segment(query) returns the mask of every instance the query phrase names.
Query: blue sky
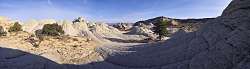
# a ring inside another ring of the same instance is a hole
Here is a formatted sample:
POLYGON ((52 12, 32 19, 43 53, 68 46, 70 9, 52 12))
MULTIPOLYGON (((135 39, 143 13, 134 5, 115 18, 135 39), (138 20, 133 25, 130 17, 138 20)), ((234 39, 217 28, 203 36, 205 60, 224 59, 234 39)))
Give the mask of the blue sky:
POLYGON ((231 1, 232 0, 0 0, 0 16, 5 16, 9 17, 13 19, 25 20, 32 19, 67 19, 71 20, 77 17, 82 16, 86 18, 87 20, 92 21, 117 22, 133 22, 144 19, 147 19, 159 16, 163 16, 175 18, 200 18, 215 17, 221 15, 221 14, 223 10, 231 1))

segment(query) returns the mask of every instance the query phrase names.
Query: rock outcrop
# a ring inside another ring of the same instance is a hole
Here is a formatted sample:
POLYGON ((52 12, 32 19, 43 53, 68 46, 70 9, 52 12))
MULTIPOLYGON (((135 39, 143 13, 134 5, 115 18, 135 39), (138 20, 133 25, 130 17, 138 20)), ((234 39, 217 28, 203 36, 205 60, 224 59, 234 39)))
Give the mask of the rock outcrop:
POLYGON ((135 26, 130 29, 130 32, 127 33, 130 34, 134 34, 148 36, 153 35, 155 33, 150 29, 146 28, 146 27, 135 26))
POLYGON ((74 36, 76 36, 80 33, 73 27, 72 23, 73 24, 72 22, 65 20, 64 20, 62 25, 63 31, 64 29, 64 34, 67 35, 74 36))
POLYGON ((114 24, 113 27, 114 27, 121 31, 126 31, 130 29, 131 27, 132 29, 132 23, 116 23, 118 24, 114 24))
POLYGON ((24 27, 22 27, 24 31, 31 33, 33 33, 34 34, 36 30, 41 30, 45 24, 50 24, 57 23, 57 21, 53 19, 49 19, 37 20, 36 20, 33 19, 29 20, 23 23, 25 24, 21 25, 24 27))
POLYGON ((84 21, 82 18, 79 18, 74 21, 72 22, 74 23, 73 26, 78 32, 80 36, 83 36, 89 39, 90 40, 97 41, 95 42, 102 43, 103 42, 101 37, 96 35, 91 31, 90 30, 88 24, 85 22, 84 21), (81 20, 78 20, 79 19, 81 20))
POLYGON ((250 37, 249 39, 250 29, 250 8, 246 8, 250 5, 250 0, 233 0, 232 2, 222 15, 213 20, 209 21, 204 25, 203 25, 201 29, 195 32, 187 33, 181 32, 183 33, 177 33, 170 39, 162 43, 155 44, 151 45, 145 44, 147 45, 140 45, 128 50, 133 51, 137 52, 122 54, 115 54, 115 56, 111 56, 107 57, 106 62, 111 63, 110 68, 143 68, 148 69, 146 68, 155 69, 249 69, 250 65, 249 60, 250 49, 249 45, 250 37))
POLYGON ((37 30, 42 28, 36 28, 39 26, 39 22, 36 20, 32 20, 34 19, 30 20, 26 22, 22 25, 24 27, 22 27, 24 31, 31 33, 35 33, 36 29, 37 30))
POLYGON ((170 18, 162 16, 161 16, 159 17, 158 17, 150 19, 143 21, 139 21, 134 24, 134 26, 138 26, 145 25, 151 28, 155 25, 153 24, 160 22, 160 20, 165 20, 169 22, 170 24, 168 26, 168 30, 171 32, 169 33, 174 33, 180 30, 183 30, 187 32, 193 32, 198 30, 199 28, 200 30, 200 26, 206 23, 207 21, 215 19, 216 18, 211 18, 195 19, 178 19, 170 18))
POLYGON ((5 17, 0 17, 0 26, 1 26, 7 31, 8 31, 10 27, 14 25, 14 21, 11 21, 9 18, 5 17))
POLYGON ((100 47, 95 50, 103 56, 99 56, 103 59, 103 61, 95 62, 89 64, 79 65, 72 65, 68 64, 66 65, 62 64, 58 64, 47 59, 36 56, 26 53, 18 51, 9 50, 9 49, 0 48, 0 55, 5 55, 0 57, 0 67, 4 69, 14 69, 18 68, 31 69, 89 69, 249 69, 250 65, 249 60, 250 52, 250 35, 250 19, 250 0, 233 0, 232 2, 223 13, 222 15, 213 20, 207 22, 197 31, 188 33, 182 32, 178 32, 170 39, 164 42, 149 44, 145 44, 133 46, 111 46, 111 45, 100 47), (28 59, 31 61, 24 61, 28 59))

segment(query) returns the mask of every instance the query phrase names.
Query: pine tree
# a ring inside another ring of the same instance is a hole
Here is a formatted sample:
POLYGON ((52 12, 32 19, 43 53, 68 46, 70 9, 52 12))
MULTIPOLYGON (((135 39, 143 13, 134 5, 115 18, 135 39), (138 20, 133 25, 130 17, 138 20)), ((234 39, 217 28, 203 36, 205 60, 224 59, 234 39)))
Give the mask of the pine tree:
POLYGON ((162 20, 157 23, 155 23, 155 26, 153 28, 153 32, 158 35, 159 35, 159 38, 158 36, 159 40, 162 40, 163 37, 168 36, 168 33, 167 28, 168 22, 166 20, 162 20))

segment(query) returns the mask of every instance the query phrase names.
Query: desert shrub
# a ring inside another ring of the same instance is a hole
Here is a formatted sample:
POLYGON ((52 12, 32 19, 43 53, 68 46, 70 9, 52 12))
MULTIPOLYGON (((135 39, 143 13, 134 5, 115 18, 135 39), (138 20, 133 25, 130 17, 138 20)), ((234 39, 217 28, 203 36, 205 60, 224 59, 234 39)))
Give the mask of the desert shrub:
POLYGON ((5 32, 3 27, 1 25, 0 28, 0 36, 6 36, 7 32, 5 32))
POLYGON ((15 32, 22 31, 22 27, 18 22, 14 22, 16 23, 12 26, 10 28, 8 31, 11 32, 15 32))
POLYGON ((55 23, 56 24, 48 24, 44 25, 44 27, 42 29, 41 34, 42 34, 50 36, 59 36, 63 34, 64 34, 64 32, 62 28, 63 27, 59 25, 55 23))

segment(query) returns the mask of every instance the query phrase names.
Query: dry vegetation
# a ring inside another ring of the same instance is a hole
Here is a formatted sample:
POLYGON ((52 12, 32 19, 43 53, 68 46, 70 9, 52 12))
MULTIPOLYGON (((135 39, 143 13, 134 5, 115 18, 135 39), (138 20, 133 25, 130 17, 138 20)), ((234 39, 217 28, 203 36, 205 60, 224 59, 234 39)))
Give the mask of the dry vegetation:
POLYGON ((33 45, 29 42, 27 40, 31 35, 31 34, 24 32, 20 31, 22 32, 12 32, 10 33, 6 36, 0 37, 0 45, 5 47, 8 48, 17 49, 21 50, 34 54, 43 56, 51 59, 59 63, 68 63, 72 64, 81 63, 85 62, 86 63, 89 61, 88 58, 93 58, 97 55, 99 54, 95 53, 95 44, 92 42, 80 37, 76 37, 62 36, 54 37, 48 36, 44 37, 44 39, 39 45, 39 47, 33 47, 33 45))

